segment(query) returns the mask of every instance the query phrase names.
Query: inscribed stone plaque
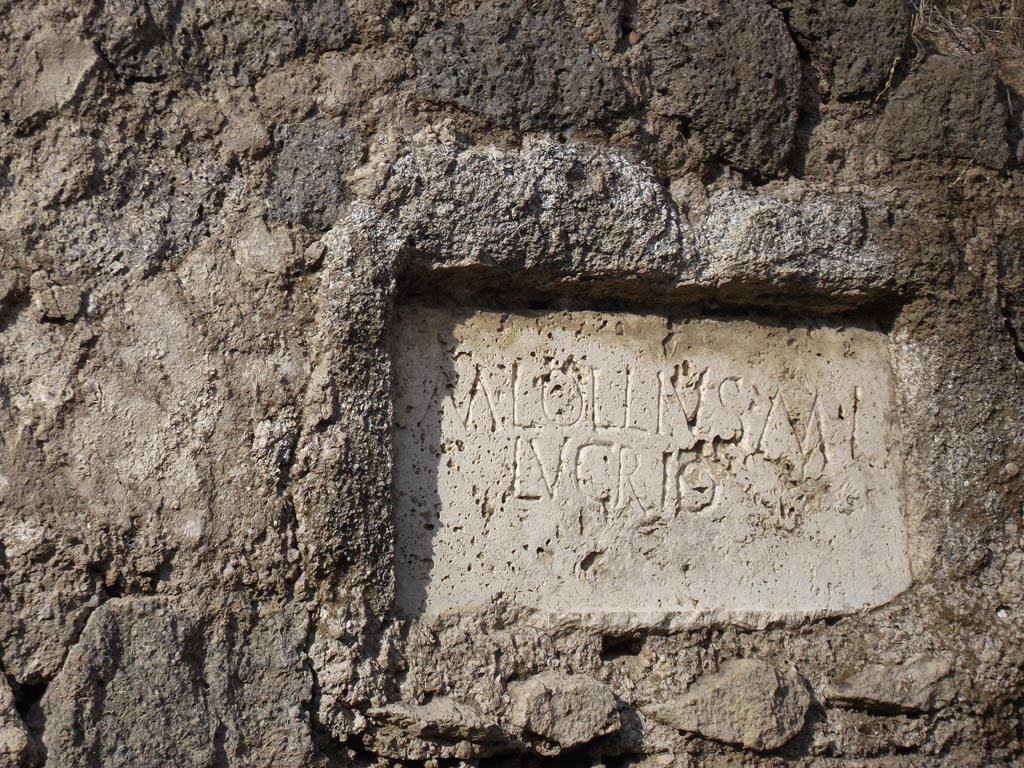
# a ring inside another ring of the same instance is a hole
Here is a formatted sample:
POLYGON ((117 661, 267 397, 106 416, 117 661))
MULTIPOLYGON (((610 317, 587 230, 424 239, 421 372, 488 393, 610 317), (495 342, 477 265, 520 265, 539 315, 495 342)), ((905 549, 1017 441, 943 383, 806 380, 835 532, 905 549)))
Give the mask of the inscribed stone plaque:
POLYGON ((902 469, 886 336, 874 330, 813 324, 769 324, 746 320, 672 319, 634 314, 573 311, 526 314, 472 312, 409 306, 398 311, 394 349, 396 556, 399 609, 410 616, 477 607, 498 597, 549 614, 574 615, 629 625, 680 624, 725 620, 752 622, 846 612, 886 602, 908 586, 910 578, 902 516, 902 469))

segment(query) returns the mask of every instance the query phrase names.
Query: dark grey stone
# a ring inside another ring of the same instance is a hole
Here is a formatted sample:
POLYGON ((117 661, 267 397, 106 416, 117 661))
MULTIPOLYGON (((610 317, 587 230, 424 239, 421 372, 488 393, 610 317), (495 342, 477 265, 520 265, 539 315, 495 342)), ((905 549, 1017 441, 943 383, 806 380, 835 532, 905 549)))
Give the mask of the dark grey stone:
POLYGON ((703 143, 724 161, 750 173, 765 177, 776 175, 784 169, 794 142, 801 72, 797 49, 789 36, 781 14, 764 3, 733 0, 688 0, 664 5, 654 27, 644 39, 651 57, 652 108, 657 114, 678 120, 689 130, 698 132, 703 143))
POLYGON ((446 25, 423 36, 415 45, 415 57, 424 71, 418 89, 421 96, 435 102, 450 103, 490 119, 502 125, 523 130, 542 127, 559 128, 591 123, 624 110, 630 101, 614 69, 597 56, 566 15, 561 3, 533 4, 518 0, 490 0, 466 15, 450 17, 446 25))
POLYGON ((987 55, 959 58, 936 56, 929 59, 902 84, 886 108, 877 136, 878 144, 900 160, 961 158, 982 166, 997 169, 1004 168, 1011 159, 1008 135, 1006 92, 998 78, 994 62, 987 55))
POLYGON ((274 160, 267 200, 269 219, 302 224, 320 231, 328 230, 337 218, 340 207, 346 196, 344 178, 351 167, 362 159, 364 147, 360 139, 349 130, 330 120, 314 119, 306 122, 282 126, 276 133, 276 143, 280 146, 274 160))

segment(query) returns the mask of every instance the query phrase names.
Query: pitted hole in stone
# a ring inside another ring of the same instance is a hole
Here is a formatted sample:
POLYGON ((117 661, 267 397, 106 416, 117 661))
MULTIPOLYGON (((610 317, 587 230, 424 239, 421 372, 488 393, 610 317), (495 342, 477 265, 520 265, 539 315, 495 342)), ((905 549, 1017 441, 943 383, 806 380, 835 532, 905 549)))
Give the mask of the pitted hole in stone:
POLYGON ((679 616, 705 621, 768 619, 848 613, 885 602, 910 584, 901 506, 903 502, 901 450, 886 336, 872 326, 831 326, 818 321, 671 318, 615 312, 561 311, 504 313, 398 306, 393 351, 397 604, 406 617, 477 608, 500 598, 545 613, 610 618, 634 627, 661 626, 679 616))
POLYGON ((590 552, 584 557, 580 563, 580 570, 585 573, 595 566, 602 553, 600 552, 590 552))
POLYGON ((643 652, 645 641, 644 636, 639 634, 613 635, 607 634, 602 636, 602 646, 600 654, 601 660, 606 663, 612 663, 620 659, 639 656, 643 652))
POLYGON ((29 684, 18 687, 14 690, 15 709, 21 718, 26 721, 30 719, 34 709, 38 708, 49 684, 43 681, 43 683, 29 684))
POLYGON ((14 698, 15 710, 22 721, 33 743, 39 765, 45 765, 47 753, 43 738, 47 725, 47 714, 42 704, 42 700, 48 688, 49 682, 36 683, 18 686, 12 684, 12 691, 14 698))

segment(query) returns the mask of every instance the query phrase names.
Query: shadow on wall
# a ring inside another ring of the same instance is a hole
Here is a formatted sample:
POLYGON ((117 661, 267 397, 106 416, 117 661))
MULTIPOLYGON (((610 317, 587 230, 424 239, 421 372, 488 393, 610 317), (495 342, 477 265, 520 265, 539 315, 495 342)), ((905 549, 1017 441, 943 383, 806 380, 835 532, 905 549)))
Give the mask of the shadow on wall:
MULTIPOLYGON (((394 464, 393 479, 393 513, 395 520, 395 576, 397 609, 405 618, 416 619, 426 611, 427 589, 434 567, 434 539, 442 524, 442 500, 438 488, 440 464, 446 459, 443 449, 442 408, 430 406, 446 391, 454 391, 460 382, 452 354, 435 355, 436 348, 454 351, 457 343, 453 330, 461 316, 453 312, 451 322, 447 327, 431 328, 415 325, 399 305, 394 313, 391 354, 393 418, 392 432, 394 464)), ((462 317, 469 317, 473 312, 465 312, 462 317)))

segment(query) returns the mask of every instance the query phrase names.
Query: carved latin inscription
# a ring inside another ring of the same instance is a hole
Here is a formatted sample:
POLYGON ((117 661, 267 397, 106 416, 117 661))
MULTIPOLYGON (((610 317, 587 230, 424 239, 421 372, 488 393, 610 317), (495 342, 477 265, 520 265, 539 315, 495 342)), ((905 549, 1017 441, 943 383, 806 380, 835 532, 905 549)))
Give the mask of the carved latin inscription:
POLYGON ((570 311, 530 315, 482 312, 460 315, 444 310, 408 307, 399 312, 394 354, 398 606, 410 616, 478 605, 498 597, 546 612, 629 616, 630 624, 679 614, 747 620, 844 612, 887 601, 910 583, 901 510, 901 471, 886 339, 880 332, 856 328, 767 325, 749 321, 675 320, 647 316, 570 311))

